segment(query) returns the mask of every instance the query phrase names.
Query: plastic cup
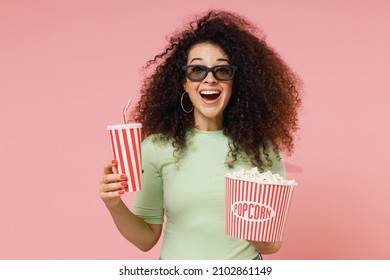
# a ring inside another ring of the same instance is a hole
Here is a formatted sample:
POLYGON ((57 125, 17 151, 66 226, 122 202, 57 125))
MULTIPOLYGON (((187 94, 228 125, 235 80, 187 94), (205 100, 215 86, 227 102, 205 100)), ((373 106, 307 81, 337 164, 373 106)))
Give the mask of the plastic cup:
POLYGON ((126 192, 134 192, 142 189, 141 176, 142 172, 141 135, 142 123, 131 123, 129 124, 120 124, 107 126, 107 130, 109 131, 113 155, 114 159, 118 161, 116 173, 121 174, 126 174, 127 176, 128 187, 124 188, 126 192))
POLYGON ((242 239, 265 242, 272 242, 281 241, 285 226, 295 184, 283 185, 258 183, 247 180, 233 178, 225 175, 226 201, 226 234, 230 236, 242 239))

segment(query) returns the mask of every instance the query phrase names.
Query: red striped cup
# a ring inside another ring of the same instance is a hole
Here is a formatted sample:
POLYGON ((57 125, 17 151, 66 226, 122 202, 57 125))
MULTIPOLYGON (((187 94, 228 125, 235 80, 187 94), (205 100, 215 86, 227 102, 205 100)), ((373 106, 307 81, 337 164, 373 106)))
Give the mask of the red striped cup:
POLYGON ((284 185, 257 183, 253 181, 238 179, 225 175, 226 191, 226 234, 233 237, 249 240, 267 242, 281 241, 294 188, 295 184, 284 185))
POLYGON ((117 169, 117 173, 122 174, 126 174, 128 178, 128 187, 124 188, 126 192, 134 192, 142 189, 141 176, 142 170, 141 161, 142 163, 141 146, 141 132, 142 124, 138 123, 132 123, 130 124, 125 124, 111 125, 107 126, 107 130, 109 131, 113 155, 115 160, 118 162, 117 169))

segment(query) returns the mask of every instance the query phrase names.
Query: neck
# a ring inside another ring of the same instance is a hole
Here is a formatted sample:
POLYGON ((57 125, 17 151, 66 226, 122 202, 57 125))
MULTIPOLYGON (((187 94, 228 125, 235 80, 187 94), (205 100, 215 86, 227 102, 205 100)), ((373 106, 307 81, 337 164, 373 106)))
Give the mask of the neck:
POLYGON ((200 123, 196 122, 194 126, 196 129, 204 131, 218 131, 223 129, 223 126, 221 122, 220 124, 218 123, 211 122, 205 123, 200 123))
POLYGON ((198 110, 194 110, 194 127, 199 130, 208 131, 218 131, 223 129, 223 118, 222 114, 218 115, 210 114, 209 115, 200 113, 198 110))

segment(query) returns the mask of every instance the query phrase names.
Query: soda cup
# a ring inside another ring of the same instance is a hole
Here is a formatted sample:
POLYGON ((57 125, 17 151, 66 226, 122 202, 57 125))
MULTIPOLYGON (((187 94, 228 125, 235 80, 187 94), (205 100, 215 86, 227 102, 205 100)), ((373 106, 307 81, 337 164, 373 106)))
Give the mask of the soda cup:
POLYGON ((138 123, 131 123, 129 124, 119 124, 106 126, 109 132, 111 143, 112 151, 114 159, 118 162, 116 171, 120 174, 126 174, 127 176, 128 187, 124 188, 126 192, 134 192, 142 189, 141 176, 142 172, 141 135, 142 124, 138 123))

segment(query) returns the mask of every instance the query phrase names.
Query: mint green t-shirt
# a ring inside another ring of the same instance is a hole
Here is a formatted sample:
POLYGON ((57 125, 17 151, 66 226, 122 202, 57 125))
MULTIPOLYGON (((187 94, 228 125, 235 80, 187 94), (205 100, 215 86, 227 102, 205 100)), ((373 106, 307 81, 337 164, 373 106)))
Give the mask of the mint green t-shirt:
MULTIPOLYGON (((142 142, 142 167, 144 171, 142 177, 143 189, 135 194, 133 210, 134 214, 144 219, 147 224, 164 224, 164 213, 166 220, 160 258, 164 260, 175 259, 238 259, 249 260, 255 258, 258 254, 253 246, 245 240, 234 238, 225 234, 225 174, 244 169, 250 169, 254 167, 249 161, 241 160, 234 163, 234 168, 230 169, 225 163, 229 151, 228 138, 222 131, 202 131, 193 129, 189 138, 188 149, 178 165, 173 154, 174 150, 171 143, 162 143, 153 141, 153 135, 142 142)), ((271 171, 285 177, 285 169, 283 159, 279 161, 271 148, 268 152, 273 163, 271 171)))

